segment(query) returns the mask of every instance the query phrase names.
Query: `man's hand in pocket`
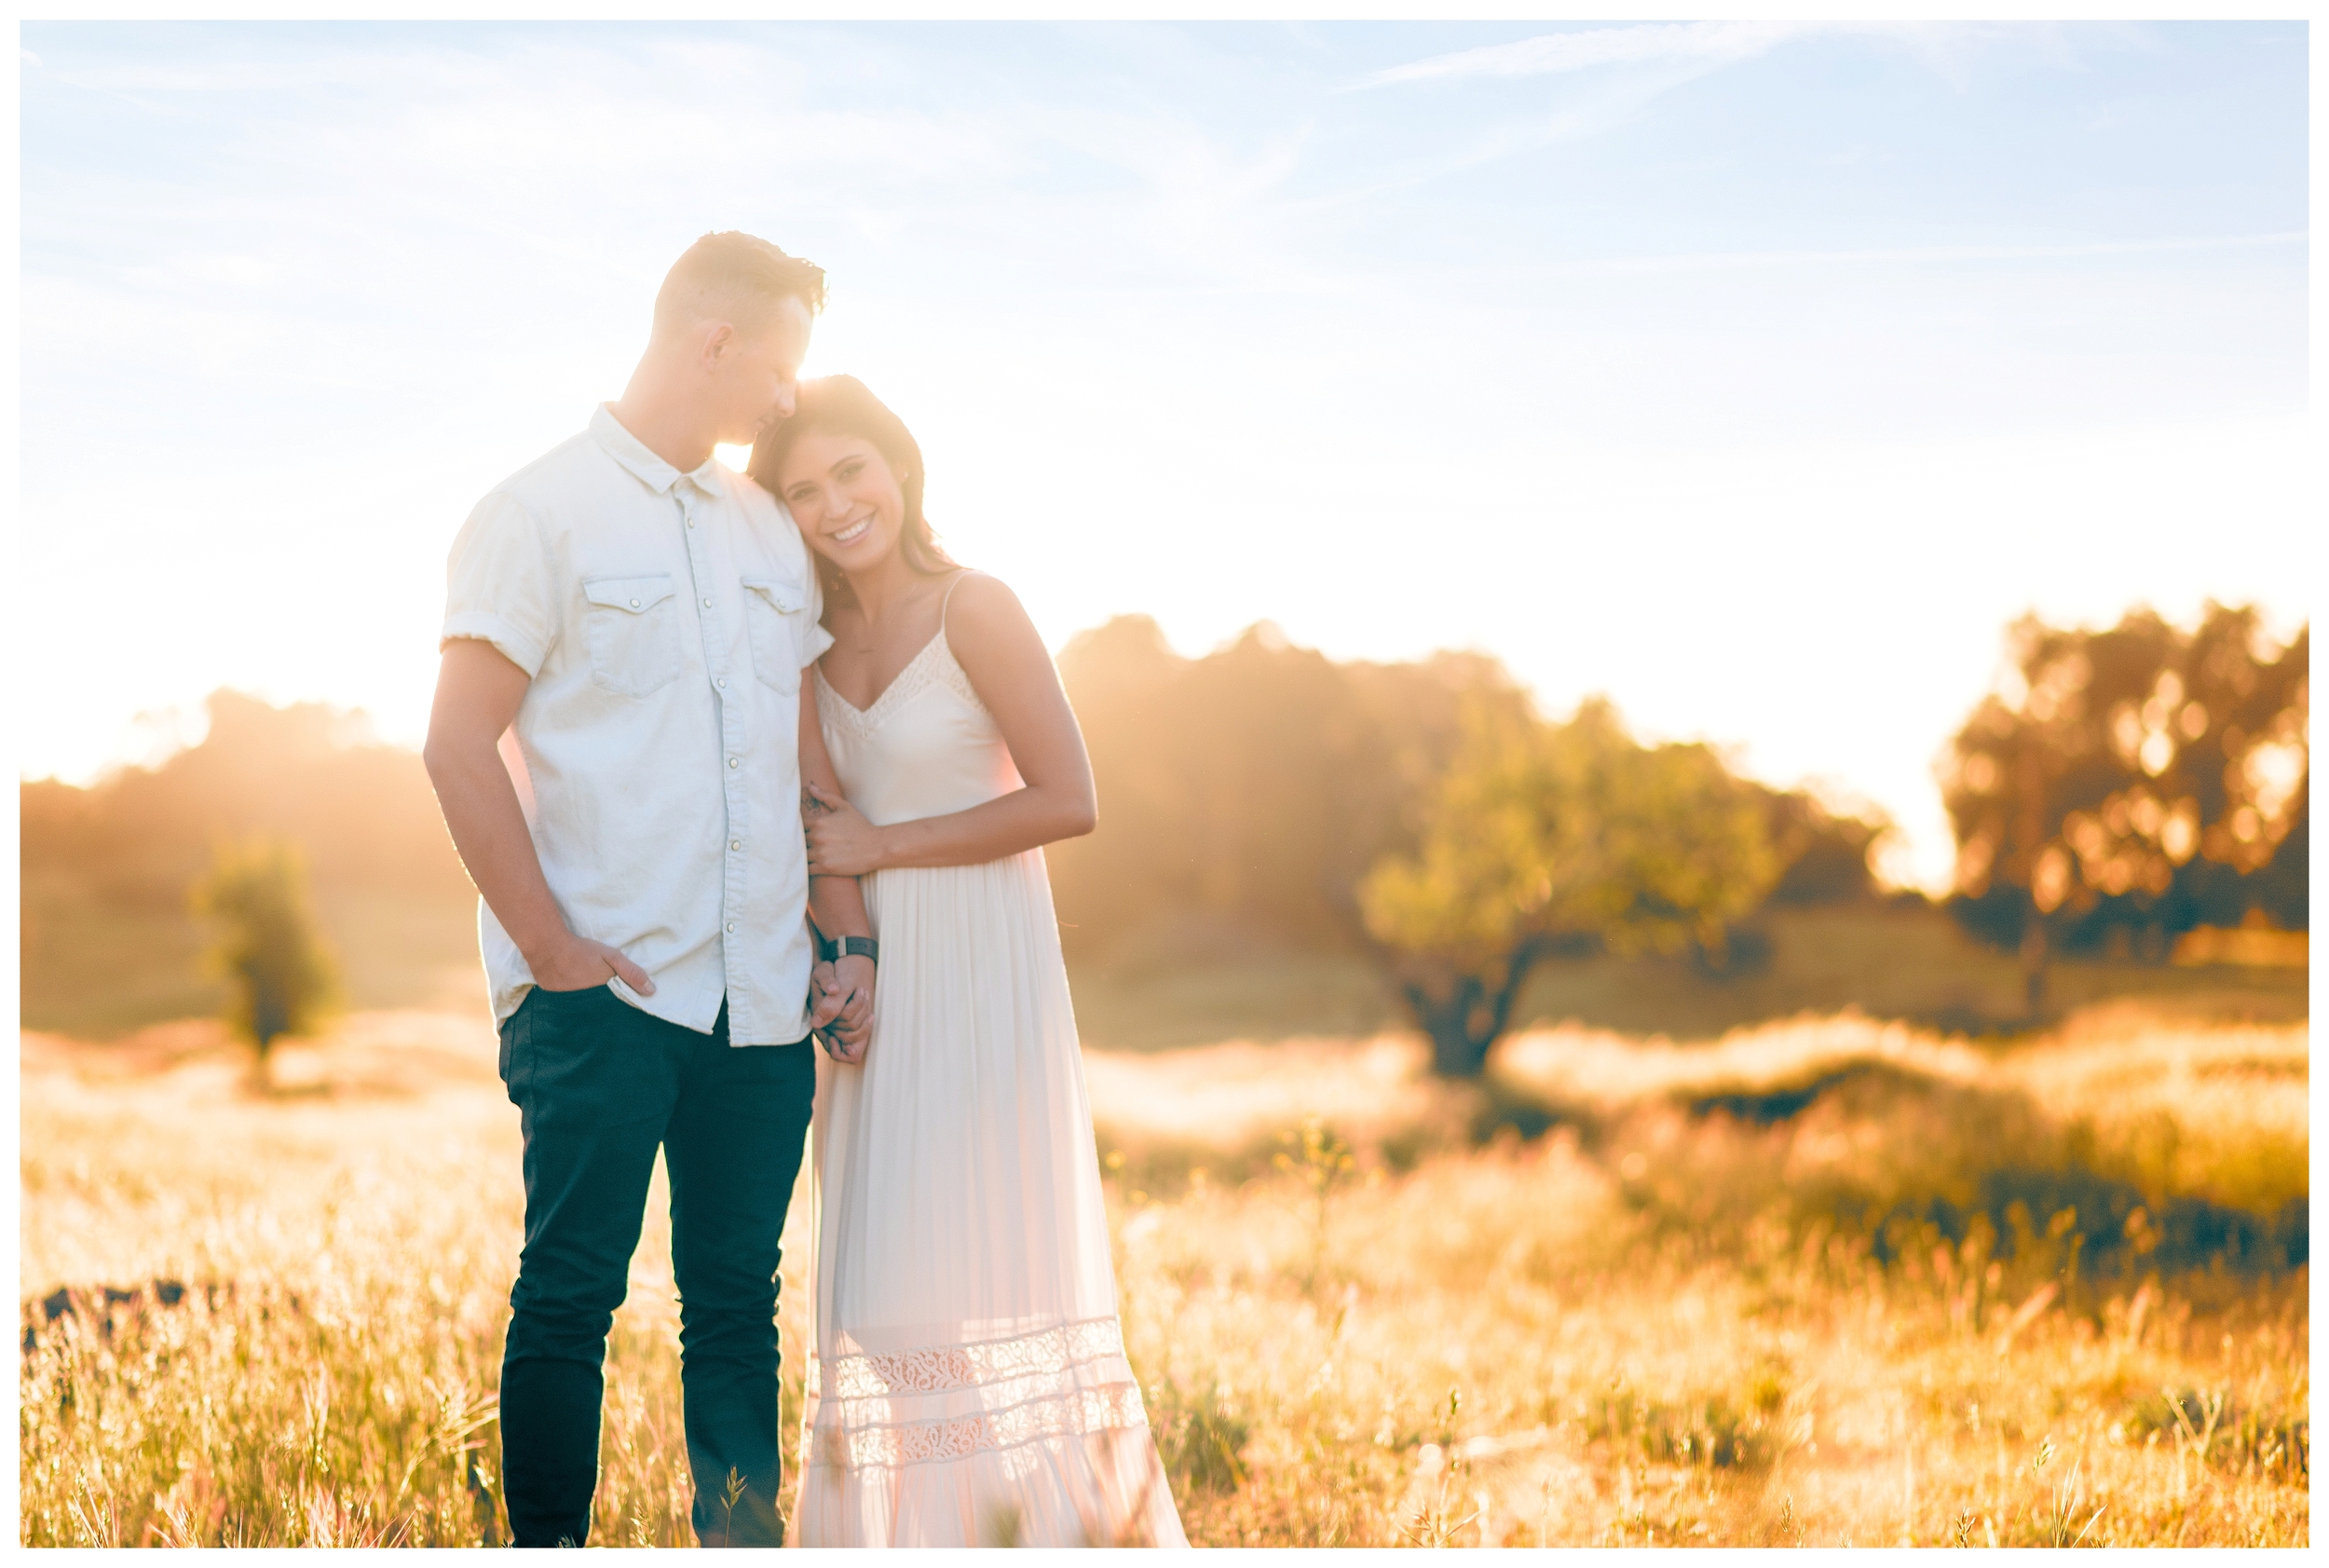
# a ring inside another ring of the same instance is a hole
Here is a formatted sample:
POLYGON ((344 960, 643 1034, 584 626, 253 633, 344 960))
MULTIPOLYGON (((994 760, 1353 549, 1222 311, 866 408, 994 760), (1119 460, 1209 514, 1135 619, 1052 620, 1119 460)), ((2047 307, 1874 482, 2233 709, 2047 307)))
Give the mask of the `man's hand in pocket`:
POLYGON ((570 935, 565 943, 539 960, 528 954, 528 964, 538 987, 552 991, 574 991, 605 985, 611 978, 620 978, 640 996, 652 996, 656 986, 645 971, 618 949, 603 943, 570 935))

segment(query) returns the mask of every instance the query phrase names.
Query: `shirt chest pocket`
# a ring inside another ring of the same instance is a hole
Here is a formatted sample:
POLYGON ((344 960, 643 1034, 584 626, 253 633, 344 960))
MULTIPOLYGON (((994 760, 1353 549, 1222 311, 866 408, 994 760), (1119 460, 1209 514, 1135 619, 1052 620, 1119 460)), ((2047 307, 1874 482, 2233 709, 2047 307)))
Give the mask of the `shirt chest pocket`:
POLYGON ((758 680, 781 692, 793 693, 798 690, 802 666, 801 651, 807 621, 807 596, 801 588, 790 579, 770 577, 742 578, 752 661, 758 680))
POLYGON ((588 579, 581 585, 587 604, 586 631, 594 683, 603 689, 626 696, 647 696, 679 676, 683 666, 680 617, 671 576, 658 575, 588 579))

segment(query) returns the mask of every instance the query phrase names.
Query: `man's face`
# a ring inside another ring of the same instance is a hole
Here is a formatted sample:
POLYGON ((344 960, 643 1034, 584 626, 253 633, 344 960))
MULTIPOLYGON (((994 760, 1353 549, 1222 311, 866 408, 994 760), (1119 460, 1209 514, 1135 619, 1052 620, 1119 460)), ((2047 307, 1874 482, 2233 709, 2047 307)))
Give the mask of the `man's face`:
POLYGON ((755 334, 730 337, 711 365, 721 428, 717 440, 749 445, 766 429, 793 413, 801 366, 810 346, 812 321, 808 307, 797 297, 786 297, 769 324, 755 334))

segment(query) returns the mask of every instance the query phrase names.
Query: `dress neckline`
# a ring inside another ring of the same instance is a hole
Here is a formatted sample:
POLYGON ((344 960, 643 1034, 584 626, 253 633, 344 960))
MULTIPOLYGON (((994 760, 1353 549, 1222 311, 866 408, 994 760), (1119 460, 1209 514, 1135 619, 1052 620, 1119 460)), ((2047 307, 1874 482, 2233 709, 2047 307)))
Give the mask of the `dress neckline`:
POLYGON ((947 642, 947 612, 953 593, 962 579, 972 574, 971 569, 959 567, 941 599, 938 626, 933 634, 864 710, 840 694, 823 673, 821 660, 814 669, 820 689, 856 719, 863 729, 871 730, 891 703, 890 699, 906 686, 908 676, 914 675, 934 648, 946 648, 949 663, 955 667, 960 689, 982 713, 985 707, 954 661, 947 642))
POLYGON ((864 718, 882 709, 887 700, 945 638, 943 620, 939 629, 877 695, 869 705, 862 709, 843 696, 824 675, 820 661, 816 667, 816 676, 825 690, 852 714, 864 718))
POLYGON ((869 738, 897 710, 906 706, 934 685, 952 690, 969 708, 991 720, 987 708, 956 659, 942 629, 889 685, 868 708, 859 709, 836 690, 820 667, 815 673, 819 714, 826 720, 841 725, 862 738, 869 738))

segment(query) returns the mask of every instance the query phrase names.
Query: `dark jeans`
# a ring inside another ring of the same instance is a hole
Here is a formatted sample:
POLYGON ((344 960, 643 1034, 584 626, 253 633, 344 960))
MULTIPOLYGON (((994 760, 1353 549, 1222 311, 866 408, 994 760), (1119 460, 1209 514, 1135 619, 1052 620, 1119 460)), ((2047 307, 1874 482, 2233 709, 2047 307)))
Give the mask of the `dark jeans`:
POLYGON ((499 1389, 504 1493, 515 1546, 583 1545, 596 1480, 606 1335, 625 1293, 658 1146, 663 1148, 671 1192, 674 1276, 680 1297, 684 1425, 695 1491, 692 1523, 702 1545, 781 1545, 776 1502, 781 1478, 775 1312, 781 1231, 800 1160, 814 1092, 812 1045, 730 1047, 725 1005, 710 1036, 640 1013, 603 987, 567 993, 534 989, 501 1029, 500 1073, 522 1114, 526 1199, 524 1243, 499 1389))

